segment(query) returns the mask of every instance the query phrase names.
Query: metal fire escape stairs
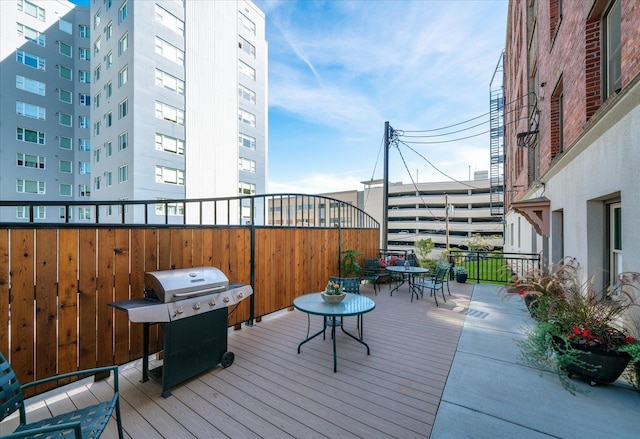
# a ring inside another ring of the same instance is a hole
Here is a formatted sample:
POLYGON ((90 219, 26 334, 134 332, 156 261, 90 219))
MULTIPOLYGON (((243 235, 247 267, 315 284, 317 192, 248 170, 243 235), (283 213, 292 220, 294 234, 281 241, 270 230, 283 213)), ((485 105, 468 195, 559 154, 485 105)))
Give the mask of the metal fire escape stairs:
POLYGON ((504 216, 504 207, 505 179, 504 175, 505 153, 504 141, 505 135, 504 112, 504 90, 503 79, 504 69, 503 70, 504 50, 500 56, 490 83, 490 214, 493 216, 504 216))

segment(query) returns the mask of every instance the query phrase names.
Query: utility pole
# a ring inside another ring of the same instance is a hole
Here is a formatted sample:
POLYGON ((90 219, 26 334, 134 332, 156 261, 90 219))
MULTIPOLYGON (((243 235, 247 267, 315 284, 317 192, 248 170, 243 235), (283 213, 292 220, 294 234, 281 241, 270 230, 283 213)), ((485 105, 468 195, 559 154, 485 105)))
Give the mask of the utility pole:
POLYGON ((390 132, 391 128, 388 121, 386 121, 384 131, 384 167, 383 190, 383 204, 382 208, 383 217, 381 227, 381 234, 382 238, 381 249, 386 252, 388 245, 388 200, 389 158, 390 132))
POLYGON ((446 243, 446 249, 448 252, 450 247, 449 244, 449 211, 448 196, 445 192, 445 223, 446 243))

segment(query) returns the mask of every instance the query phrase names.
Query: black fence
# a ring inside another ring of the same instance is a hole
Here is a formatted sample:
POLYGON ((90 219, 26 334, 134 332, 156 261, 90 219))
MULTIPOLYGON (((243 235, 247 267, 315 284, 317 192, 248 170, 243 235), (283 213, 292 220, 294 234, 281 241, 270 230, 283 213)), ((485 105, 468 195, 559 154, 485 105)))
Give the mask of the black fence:
POLYGON ((534 268, 540 269, 540 254, 513 253, 478 251, 451 251, 448 256, 449 262, 453 265, 452 276, 457 272, 456 267, 464 267, 467 273, 467 281, 471 282, 504 283, 506 284, 512 282, 513 274, 520 274, 534 268))

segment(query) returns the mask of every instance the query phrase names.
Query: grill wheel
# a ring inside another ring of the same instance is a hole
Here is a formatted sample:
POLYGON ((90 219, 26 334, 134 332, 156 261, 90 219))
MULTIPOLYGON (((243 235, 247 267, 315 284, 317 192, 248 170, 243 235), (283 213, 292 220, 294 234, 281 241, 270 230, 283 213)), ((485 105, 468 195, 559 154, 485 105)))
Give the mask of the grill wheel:
POLYGON ((220 364, 225 368, 226 368, 232 365, 234 361, 235 357, 234 353, 232 352, 226 351, 228 352, 223 353, 221 357, 220 364))

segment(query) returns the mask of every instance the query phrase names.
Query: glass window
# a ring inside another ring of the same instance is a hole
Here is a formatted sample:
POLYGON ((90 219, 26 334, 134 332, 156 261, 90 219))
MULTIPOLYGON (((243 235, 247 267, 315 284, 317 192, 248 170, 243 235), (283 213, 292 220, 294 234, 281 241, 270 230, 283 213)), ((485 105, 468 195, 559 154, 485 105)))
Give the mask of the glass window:
POLYGON ((156 117, 179 125, 184 125, 184 111, 180 109, 161 102, 156 101, 155 106, 156 113, 156 117))
POLYGON ((156 166, 156 176, 155 181, 159 183, 163 183, 179 185, 184 185, 184 171, 182 170, 161 166, 156 166))
POLYGON ((90 164, 89 162, 79 162, 79 173, 82 174, 89 174, 91 173, 90 164))
POLYGON ((254 195, 256 192, 256 185, 252 183, 243 182, 239 182, 239 187, 238 185, 239 190, 238 192, 239 194, 248 195, 254 195))
POLYGON ((94 151, 94 163, 99 163, 101 159, 101 148, 99 148, 94 151))
POLYGON ((17 7, 18 11, 22 11, 26 14, 38 19, 39 20, 45 22, 45 9, 34 4, 27 0, 17 0, 17 7))
POLYGON ((111 51, 107 53, 107 54, 105 57, 105 63, 106 69, 108 69, 112 66, 113 62, 113 55, 111 51))
POLYGON ((244 100, 252 104, 256 104, 256 93, 251 90, 247 88, 242 85, 239 85, 239 97, 244 100))
POLYGON ((46 159, 44 156, 32 155, 21 153, 17 153, 17 166, 21 167, 37 169, 45 169, 45 165, 46 159))
POLYGON ((101 65, 98 65, 94 70, 94 82, 98 82, 101 76, 101 65))
POLYGON ((65 126, 71 127, 72 125, 72 118, 71 114, 63 113, 59 113, 59 124, 65 126))
POLYGON ((63 55, 68 57, 72 57, 73 55, 73 51, 72 46, 62 42, 59 42, 58 47, 59 45, 59 53, 63 55))
POLYGON ((255 173, 256 169, 256 163, 254 160, 246 159, 248 158, 239 157, 239 170, 248 172, 255 173))
POLYGON ((78 215, 80 220, 91 220, 92 216, 91 207, 79 207, 78 210, 78 215))
POLYGON ((60 160, 59 163, 59 171, 63 173, 72 173, 72 162, 70 161, 60 160))
POLYGON ((113 122, 113 119, 112 112, 108 112, 105 116, 105 123, 106 127, 111 127, 113 122))
POLYGON ((113 182, 113 176, 112 171, 108 171, 106 174, 105 178, 107 187, 108 187, 112 186, 113 182))
POLYGON ((127 148, 128 144, 128 132, 124 132, 119 135, 118 142, 118 150, 123 150, 127 148))
POLYGON ((127 116, 128 112, 128 99, 126 99, 121 102, 120 103, 118 109, 119 107, 119 113, 118 111, 119 118, 123 118, 123 117, 127 116))
POLYGON ((16 132, 16 139, 20 141, 39 144, 44 146, 45 142, 45 132, 44 132, 17 127, 16 132))
POLYGON ((99 190, 101 187, 101 177, 99 176, 95 177, 94 178, 94 188, 95 190, 99 190))
POLYGON ((156 69, 155 80, 156 85, 158 86, 174 92, 180 95, 184 95, 184 81, 159 69, 156 69))
POLYGON ((118 86, 121 87, 125 85, 128 81, 128 66, 126 66, 121 70, 119 71, 118 76, 118 86))
POLYGON ((112 95, 112 82, 110 81, 106 84, 105 85, 105 93, 107 98, 110 98, 112 95))
POLYGON ((71 34, 73 33, 73 27, 72 23, 67 21, 63 19, 59 19, 58 21, 59 27, 60 30, 66 33, 71 34))
POLYGON ((621 0, 615 0, 612 4, 604 17, 604 63, 604 75, 605 77, 603 82, 605 86, 604 94, 605 98, 611 95, 621 89, 621 80, 622 76, 621 69, 621 51, 622 47, 621 40, 621 0))
POLYGON ((23 38, 34 43, 43 47, 47 46, 46 45, 46 39, 45 35, 36 30, 24 25, 20 23, 17 23, 17 29, 18 37, 23 38))
POLYGON ((183 140, 165 135, 164 134, 156 133, 155 138, 155 146, 156 150, 168 152, 180 155, 184 155, 185 142, 183 140))
POLYGON ((59 184, 59 195, 62 196, 72 196, 72 186, 69 184, 61 184, 63 183, 59 184))
POLYGON ((119 56, 126 52, 128 48, 128 33, 125 33, 120 39, 118 45, 118 52, 119 56))
POLYGON ((91 104, 91 99, 89 95, 84 93, 79 93, 79 104, 83 106, 90 106, 91 104))
POLYGON ((105 28, 105 32, 106 40, 109 41, 113 34, 113 27, 112 22, 109 22, 105 28))
POLYGON ((45 194, 46 192, 46 186, 44 181, 35 181, 31 180, 17 179, 16 182, 16 189, 18 193, 22 193, 45 194))
MULTIPOLYGON (((17 206, 16 209, 16 219, 29 219, 29 206, 17 206)), ((46 219, 45 211, 45 206, 32 206, 33 214, 33 219, 46 219)))
POLYGON ((21 50, 16 50, 16 61, 23 64, 38 70, 45 70, 46 60, 44 59, 21 50))
POLYGON ((85 38, 90 38, 90 27, 86 25, 79 25, 79 33, 80 37, 85 38))
POLYGON ((255 58, 256 53, 255 46, 250 43, 245 39, 243 37, 239 37, 239 49, 241 50, 247 54, 255 58))
POLYGON ((109 141, 104 144, 104 148, 106 153, 107 158, 108 157, 112 156, 112 143, 113 142, 109 141))
POLYGON ((182 66, 184 65, 184 51, 171 44, 164 40, 156 36, 156 53, 182 66))
POLYGON ((67 90, 59 89, 59 100, 63 102, 71 104, 72 102, 72 92, 67 90))
POLYGON ((101 11, 100 9, 94 14, 93 21, 93 28, 96 30, 99 25, 101 21, 101 11))
POLYGON ((16 101, 16 114, 27 117, 42 120, 46 120, 46 109, 43 107, 19 101, 16 101))
POLYGON ((244 110, 240 109, 239 110, 239 118, 238 116, 239 121, 253 127, 257 126, 256 125, 256 116, 244 110))
POLYGON ((79 124, 80 128, 86 128, 86 129, 90 128, 91 125, 89 116, 79 116, 79 124))
POLYGON ((256 73, 254 69, 245 63, 241 61, 238 61, 239 72, 250 79, 255 81, 256 77, 256 73))
POLYGON ((79 73, 79 82, 82 83, 90 83, 91 81, 91 73, 88 71, 80 70, 79 73))
POLYGON ((89 197, 91 192, 90 185, 88 184, 80 184, 78 188, 78 195, 81 197, 89 197))
POLYGON ((78 149, 81 151, 85 151, 87 152, 91 150, 90 141, 89 139, 79 139, 78 142, 79 142, 78 149))
POLYGON ((239 145, 245 148, 254 149, 255 151, 256 145, 256 140, 254 137, 241 133, 239 133, 239 145))
POLYGON ((94 135, 96 136, 100 135, 101 131, 101 121, 99 120, 94 123, 94 135))
POLYGON ((240 26, 247 31, 253 35, 257 34, 256 33, 256 24, 243 14, 239 13, 238 17, 240 26))
POLYGON ((101 38, 99 37, 95 40, 94 45, 94 55, 96 55, 100 52, 101 48, 101 38))
POLYGON ((89 48, 79 48, 79 58, 82 60, 90 60, 91 58, 91 52, 89 48))
POLYGON ((70 80, 72 80, 72 69, 69 68, 65 66, 59 65, 59 77, 63 79, 70 80))
POLYGON ((125 0, 121 6, 120 7, 118 12, 118 16, 119 24, 123 22, 127 17, 128 2, 125 0))
POLYGON ((119 183, 126 182, 128 179, 128 165, 125 165, 118 168, 118 181, 119 183))
POLYGON ((177 33, 182 36, 184 35, 184 22, 158 5, 157 3, 155 6, 155 17, 156 21, 160 23, 169 29, 177 33))
POLYGON ((60 149, 71 150, 72 148, 72 143, 73 143, 71 138, 62 136, 58 136, 58 140, 59 146, 60 149))
POLYGON ((43 96, 45 96, 46 92, 46 87, 45 83, 29 78, 20 75, 16 75, 16 88, 25 91, 43 96))

